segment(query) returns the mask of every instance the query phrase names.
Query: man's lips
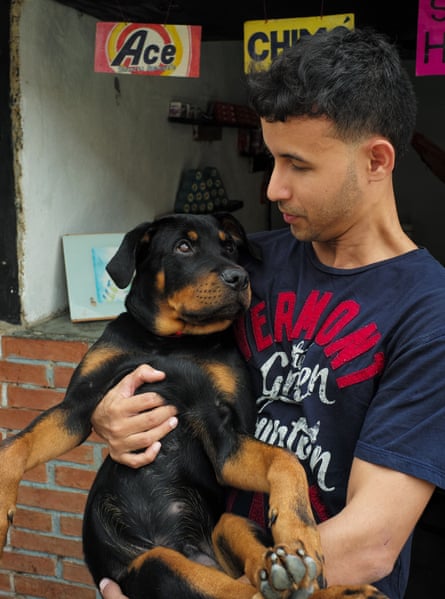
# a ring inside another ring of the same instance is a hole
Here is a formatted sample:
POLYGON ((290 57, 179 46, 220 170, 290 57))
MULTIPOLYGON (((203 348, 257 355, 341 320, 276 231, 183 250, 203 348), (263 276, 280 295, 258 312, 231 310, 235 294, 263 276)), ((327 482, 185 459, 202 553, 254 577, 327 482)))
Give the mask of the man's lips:
POLYGON ((297 215, 290 214, 285 212, 282 212, 282 216, 284 221, 288 224, 292 224, 296 222, 298 220, 302 218, 301 216, 297 215))

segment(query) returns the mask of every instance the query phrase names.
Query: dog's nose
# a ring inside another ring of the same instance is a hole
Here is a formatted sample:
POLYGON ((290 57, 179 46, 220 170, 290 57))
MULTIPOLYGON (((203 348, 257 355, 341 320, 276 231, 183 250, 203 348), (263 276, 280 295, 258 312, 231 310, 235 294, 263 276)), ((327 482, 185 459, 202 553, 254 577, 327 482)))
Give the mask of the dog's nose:
POLYGON ((220 273, 220 276, 224 283, 230 287, 238 291, 242 290, 246 288, 249 282, 247 273, 244 270, 235 268, 227 268, 220 273))

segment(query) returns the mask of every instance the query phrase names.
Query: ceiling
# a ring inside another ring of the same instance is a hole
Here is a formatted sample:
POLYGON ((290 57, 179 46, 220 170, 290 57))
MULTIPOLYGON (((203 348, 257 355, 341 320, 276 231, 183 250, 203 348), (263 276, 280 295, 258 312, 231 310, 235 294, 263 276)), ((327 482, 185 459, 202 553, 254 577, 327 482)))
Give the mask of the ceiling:
POLYGON ((402 55, 406 58, 414 58, 417 22, 417 0, 406 0, 395 8, 391 0, 54 0, 61 4, 71 7, 103 21, 120 21, 171 24, 202 25, 202 37, 203 41, 222 40, 241 40, 243 36, 243 21, 279 18, 314 16, 326 14, 354 13, 356 27, 370 26, 386 34, 398 44, 402 55))

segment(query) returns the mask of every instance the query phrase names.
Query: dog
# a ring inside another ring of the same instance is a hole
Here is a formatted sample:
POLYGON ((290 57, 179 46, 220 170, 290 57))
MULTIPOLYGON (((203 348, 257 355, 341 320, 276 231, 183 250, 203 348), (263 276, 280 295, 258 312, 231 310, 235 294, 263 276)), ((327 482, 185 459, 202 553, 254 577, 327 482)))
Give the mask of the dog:
POLYGON ((117 580, 130 599, 260 599, 385 599, 373 586, 325 587, 322 552, 317 527, 311 511, 305 472, 295 456, 286 450, 260 442, 254 438, 255 404, 244 362, 233 341, 231 324, 249 307, 251 294, 248 274, 240 263, 245 252, 261 259, 239 222, 230 214, 199 216, 172 214, 141 224, 126 234, 106 269, 120 289, 132 284, 126 298, 126 311, 110 322, 74 372, 63 401, 34 420, 27 428, 0 445, 0 542, 2 547, 15 509, 18 485, 24 472, 38 464, 54 458, 81 443, 91 431, 90 416, 105 393, 140 364, 148 363, 167 374, 165 380, 147 386, 178 408, 179 426, 165 437, 159 455, 153 463, 134 471, 106 457, 90 490, 84 516, 83 537, 85 559, 96 584, 105 576, 117 580), (224 501, 227 487, 269 493, 269 532, 234 514, 225 513, 224 501), (249 584, 237 579, 246 574, 249 584))

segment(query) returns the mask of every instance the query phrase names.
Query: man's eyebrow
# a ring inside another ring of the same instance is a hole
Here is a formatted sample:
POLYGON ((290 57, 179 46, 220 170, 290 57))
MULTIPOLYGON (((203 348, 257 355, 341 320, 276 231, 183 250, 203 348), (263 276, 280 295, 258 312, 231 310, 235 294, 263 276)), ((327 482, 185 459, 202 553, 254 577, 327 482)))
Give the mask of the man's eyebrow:
MULTIPOLYGON (((299 161, 300 162, 307 162, 307 160, 297 154, 293 154, 288 152, 284 152, 280 153, 280 151, 277 155, 277 157, 282 158, 299 161)), ((273 154, 267 146, 265 146, 265 150, 267 155, 271 158, 274 159, 274 155, 273 154)))
POLYGON ((307 162, 307 160, 297 154, 285 153, 280 153, 279 156, 281 158, 285 158, 302 162, 307 162))

